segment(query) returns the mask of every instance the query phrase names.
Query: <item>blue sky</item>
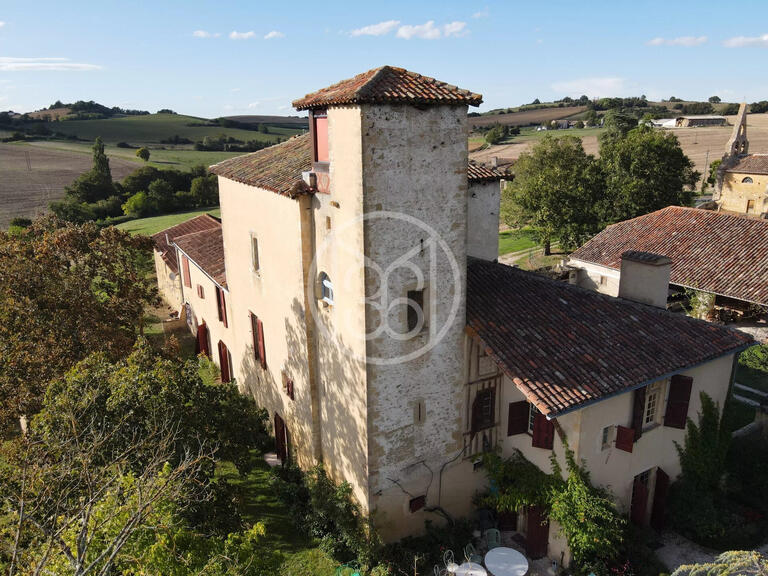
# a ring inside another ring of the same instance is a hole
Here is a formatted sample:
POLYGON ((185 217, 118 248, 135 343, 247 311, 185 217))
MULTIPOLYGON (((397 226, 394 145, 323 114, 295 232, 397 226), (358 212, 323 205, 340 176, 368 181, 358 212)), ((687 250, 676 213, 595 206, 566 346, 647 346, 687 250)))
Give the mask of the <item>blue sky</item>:
POLYGON ((59 100, 93 99, 105 104, 153 111, 162 108, 208 117, 238 114, 289 114, 291 99, 382 64, 401 66, 484 94, 483 110, 566 96, 624 96, 646 94, 649 100, 672 96, 702 100, 716 93, 725 100, 768 100, 768 1, 748 0, 725 5, 711 0, 649 2, 481 1, 290 2, 173 0, 93 1, 1 0, 0 11, 0 110, 32 111, 59 100))

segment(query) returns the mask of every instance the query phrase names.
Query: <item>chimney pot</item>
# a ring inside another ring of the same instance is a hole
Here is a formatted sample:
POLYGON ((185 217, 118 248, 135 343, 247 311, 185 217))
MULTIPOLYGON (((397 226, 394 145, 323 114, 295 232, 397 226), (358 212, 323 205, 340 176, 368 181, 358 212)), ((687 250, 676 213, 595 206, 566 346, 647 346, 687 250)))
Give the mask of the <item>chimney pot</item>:
POLYGON ((668 295, 671 266, 671 261, 667 256, 641 251, 627 251, 622 254, 618 296, 627 299, 665 309, 668 295))

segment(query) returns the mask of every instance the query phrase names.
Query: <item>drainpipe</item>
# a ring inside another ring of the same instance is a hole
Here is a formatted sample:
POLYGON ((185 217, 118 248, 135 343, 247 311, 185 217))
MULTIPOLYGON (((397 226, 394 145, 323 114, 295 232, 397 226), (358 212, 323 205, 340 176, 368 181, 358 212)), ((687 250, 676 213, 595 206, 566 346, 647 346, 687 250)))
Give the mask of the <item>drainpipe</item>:
POLYGON ((305 334, 307 345, 308 379, 310 391, 312 427, 312 440, 313 456, 316 462, 322 461, 321 425, 318 377, 318 358, 317 329, 315 323, 315 318, 311 311, 312 301, 315 297, 315 279, 310 277, 312 263, 316 255, 315 238, 315 226, 312 194, 301 194, 298 198, 299 202, 301 234, 302 266, 302 271, 304 295, 304 316, 305 334))

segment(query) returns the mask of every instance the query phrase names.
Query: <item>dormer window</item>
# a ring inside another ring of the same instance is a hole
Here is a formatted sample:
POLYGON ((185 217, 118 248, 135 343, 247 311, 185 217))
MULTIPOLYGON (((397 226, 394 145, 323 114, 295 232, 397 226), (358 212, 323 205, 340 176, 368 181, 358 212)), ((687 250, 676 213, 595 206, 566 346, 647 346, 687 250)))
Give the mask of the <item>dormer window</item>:
POLYGON ((317 163, 329 163, 328 130, 328 119, 326 110, 316 110, 312 112, 311 118, 313 137, 313 160, 317 163))
POLYGON ((742 179, 742 183, 748 184, 752 184, 753 183, 753 179, 750 177, 746 177, 742 179))

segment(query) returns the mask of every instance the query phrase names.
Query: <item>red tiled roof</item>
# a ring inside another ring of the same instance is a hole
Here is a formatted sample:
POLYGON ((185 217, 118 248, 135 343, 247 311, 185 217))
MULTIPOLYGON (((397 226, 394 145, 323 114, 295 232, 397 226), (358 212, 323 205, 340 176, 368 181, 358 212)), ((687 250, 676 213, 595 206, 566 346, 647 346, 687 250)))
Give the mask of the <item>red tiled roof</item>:
POLYGON ((740 350, 753 343, 749 336, 731 329, 622 299, 614 298, 501 264, 472 260, 468 266, 467 317, 468 332, 481 340, 488 352, 531 402, 544 414, 555 416, 562 412, 618 394, 740 350))
POLYGON ((179 270, 176 254, 176 250, 169 246, 169 241, 172 242, 175 238, 192 233, 219 227, 222 225, 219 220, 208 214, 203 214, 157 233, 151 236, 157 250, 170 269, 177 274, 179 270))
POLYGON ((667 256, 671 259, 671 283, 740 300, 768 305, 768 221, 698 209, 671 206, 646 215, 609 226, 572 254, 572 258, 620 270, 621 254, 628 250, 646 251, 667 256))
POLYGON ((443 104, 479 106, 483 96, 404 69, 390 66, 382 66, 309 94, 293 102, 293 106, 298 110, 321 108, 334 105, 370 103, 370 104, 391 103, 399 103, 429 105, 443 104))
POLYGON ((504 174, 492 168, 487 167, 481 164, 470 162, 468 165, 468 182, 497 181, 506 177, 504 174))
MULTIPOLYGON (((311 143, 309 135, 305 134, 253 153, 228 159, 209 168, 212 173, 237 182, 265 189, 294 198, 302 194, 311 192, 302 179, 301 173, 312 169, 311 152, 311 143)), ((468 181, 498 180, 505 177, 499 172, 471 162, 468 166, 468 181)))
POLYGON ((222 230, 221 225, 219 227, 189 234, 176 238, 173 243, 190 258, 196 265, 210 276, 219 286, 226 286, 226 276, 222 230))
POLYGON ((736 163, 728 167, 725 171, 730 172, 768 175, 768 154, 752 154, 739 158, 736 163))
POLYGON ((269 190, 293 198, 310 191, 302 179, 302 172, 312 170, 310 134, 304 134, 253 153, 228 159, 210 167, 212 173, 237 182, 269 190))

